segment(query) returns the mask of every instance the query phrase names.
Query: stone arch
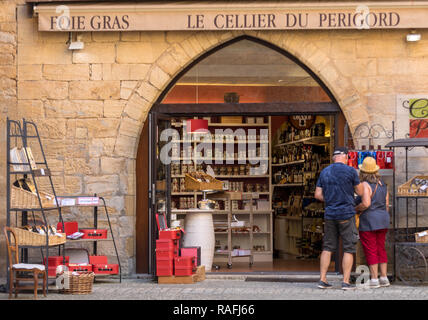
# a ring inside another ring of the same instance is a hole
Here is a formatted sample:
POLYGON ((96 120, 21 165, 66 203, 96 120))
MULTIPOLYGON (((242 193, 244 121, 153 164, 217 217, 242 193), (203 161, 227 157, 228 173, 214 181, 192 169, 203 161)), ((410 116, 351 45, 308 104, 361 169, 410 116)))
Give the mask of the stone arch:
POLYGON ((228 32, 202 31, 186 35, 172 42, 159 58, 155 61, 145 79, 138 82, 127 102, 121 117, 118 134, 115 144, 114 151, 116 155, 135 159, 140 135, 148 113, 153 104, 160 101, 160 96, 165 94, 180 77, 182 72, 188 69, 189 65, 197 63, 203 54, 215 52, 218 47, 238 41, 244 38, 268 45, 272 48, 276 48, 282 53, 286 52, 298 61, 300 65, 317 77, 330 94, 332 99, 336 101, 342 110, 352 132, 361 123, 370 118, 365 104, 349 78, 341 73, 329 56, 321 50, 313 43, 305 39, 304 35, 281 31, 232 31, 228 32))

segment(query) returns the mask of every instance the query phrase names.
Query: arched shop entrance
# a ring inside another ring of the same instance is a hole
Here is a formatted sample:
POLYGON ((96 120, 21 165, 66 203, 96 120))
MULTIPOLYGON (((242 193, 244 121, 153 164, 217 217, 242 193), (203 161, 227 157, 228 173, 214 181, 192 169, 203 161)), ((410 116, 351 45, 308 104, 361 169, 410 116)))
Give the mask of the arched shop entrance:
MULTIPOLYGON (((184 210, 195 207, 202 198, 200 193, 184 190, 184 174, 203 168, 195 159, 198 142, 187 143, 182 137, 184 120, 193 118, 208 119, 211 134, 241 132, 245 137, 244 155, 238 143, 225 140, 221 155, 214 148, 210 151, 204 150, 202 156, 214 159, 210 166, 219 180, 227 181, 230 189, 252 194, 257 198, 253 203, 254 214, 250 217, 247 201, 237 201, 232 204, 233 216, 245 226, 233 229, 231 246, 234 251, 233 265, 228 267, 224 252, 228 247, 225 203, 218 201, 213 216, 215 231, 215 252, 214 263, 219 269, 212 268, 212 272, 317 272, 319 268, 319 255, 321 247, 323 216, 322 204, 316 202, 313 196, 316 180, 320 171, 330 163, 332 150, 335 145, 344 145, 347 127, 345 118, 334 96, 317 75, 291 54, 278 47, 257 38, 242 35, 204 54, 179 73, 163 92, 151 110, 142 132, 137 155, 137 233, 137 273, 155 273, 154 246, 157 230, 154 214, 161 204, 166 206, 168 222, 171 226, 183 226, 185 215, 184 210), (178 158, 169 165, 160 164, 159 157, 161 146, 156 142, 161 131, 167 128, 174 128, 178 135, 178 158), (252 249, 254 263, 250 268, 247 257, 238 257, 252 249), (227 152, 232 152, 235 161, 217 161, 221 156, 228 157, 227 152), (250 173, 253 167, 263 168, 256 174, 250 173), (252 234, 248 228, 252 219, 252 234)), ((331 265, 331 271, 338 271, 339 266, 337 261, 331 265)))

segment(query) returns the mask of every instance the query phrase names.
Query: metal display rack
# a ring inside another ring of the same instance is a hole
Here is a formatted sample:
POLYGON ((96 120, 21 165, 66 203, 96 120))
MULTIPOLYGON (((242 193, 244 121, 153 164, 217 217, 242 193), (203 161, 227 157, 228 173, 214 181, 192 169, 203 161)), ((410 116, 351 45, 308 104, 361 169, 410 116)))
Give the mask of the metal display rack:
MULTIPOLYGON (((98 204, 86 205, 79 205, 61 206, 60 199, 75 199, 89 197, 87 196, 57 196, 53 183, 50 169, 49 169, 44 151, 36 124, 30 121, 22 120, 22 127, 20 122, 7 118, 7 177, 7 211, 6 226, 11 227, 11 213, 15 212, 15 226, 18 227, 18 213, 21 213, 21 226, 28 225, 28 213, 30 212, 35 220, 35 212, 41 213, 46 231, 49 225, 47 215, 55 210, 58 211, 58 221, 65 227, 61 209, 67 207, 93 207, 94 219, 94 230, 98 225, 98 207, 103 207, 107 218, 111 235, 111 239, 90 239, 70 240, 58 245, 49 245, 49 236, 46 232, 46 245, 42 246, 19 245, 21 252, 20 257, 22 262, 28 262, 28 249, 33 248, 41 248, 42 262, 45 257, 45 270, 48 270, 48 266, 49 248, 55 247, 59 247, 59 255, 61 255, 61 249, 65 247, 66 243, 93 241, 93 251, 96 256, 97 252, 97 241, 113 241, 119 269, 119 277, 120 283, 122 278, 120 261, 111 225, 106 203, 104 198, 95 196, 98 200, 98 204), (15 181, 22 177, 25 179, 31 178, 35 188, 35 194, 37 195, 39 206, 30 208, 16 208, 12 207, 11 196, 11 180, 15 181), (54 198, 55 207, 45 207, 43 206, 39 188, 36 177, 40 178, 44 177, 48 178, 50 189, 54 198), (33 169, 28 152, 26 148, 32 149, 28 139, 35 139, 38 143, 38 147, 42 156, 42 161, 33 163, 38 167, 33 169), (23 148, 25 155, 25 160, 21 163, 12 162, 10 151, 12 147, 16 147, 23 148), (21 166, 21 168, 28 168, 28 170, 11 170, 11 166, 21 166), (43 252, 43 247, 45 250, 45 255, 43 252)), ((64 250, 62 249, 63 263, 65 263, 64 250)), ((7 261, 6 260, 7 269, 9 266, 8 255, 6 255, 7 261)), ((9 288, 9 275, 7 281, 7 288, 9 288)))
MULTIPOLYGON (((112 241, 115 251, 119 269, 119 280, 121 284, 122 277, 120 260, 115 240, 105 200, 103 197, 99 197, 95 194, 94 196, 58 196, 58 199, 73 199, 77 200, 80 198, 96 198, 99 202, 96 204, 82 204, 66 205, 62 206, 63 208, 68 207, 93 207, 93 228, 96 229, 98 228, 98 207, 104 207, 104 211, 106 216, 109 227, 111 238, 103 239, 87 239, 67 240, 69 244, 74 243, 93 242, 93 254, 97 256, 98 242, 101 241, 112 241)), ((95 274, 95 278, 102 276, 102 277, 107 276, 111 276, 109 275, 99 274, 95 274)))
POLYGON ((396 191, 395 148, 405 148, 405 171, 406 181, 408 181, 408 152, 415 148, 421 147, 428 148, 428 139, 419 138, 395 139, 386 145, 386 147, 392 148, 394 152, 393 190, 393 226, 394 234, 393 239, 394 243, 393 270, 394 279, 397 278, 407 284, 412 285, 416 285, 425 284, 428 279, 428 265, 427 261, 428 255, 428 243, 416 243, 414 237, 414 233, 428 229, 428 225, 422 227, 418 225, 418 200, 424 199, 428 199, 428 196, 420 195, 398 195, 396 191), (401 199, 406 201, 405 209, 406 219, 406 226, 403 228, 399 228, 399 206, 401 199), (415 204, 415 227, 409 227, 409 200, 413 200, 415 204))
MULTIPOLYGON (((18 226, 18 215, 21 214, 21 226, 28 224, 28 213, 31 212, 33 217, 35 212, 42 214, 45 229, 48 230, 48 221, 47 216, 50 211, 58 210, 58 221, 63 223, 61 209, 56 200, 57 199, 52 179, 38 131, 37 127, 33 122, 23 119, 22 126, 20 122, 7 118, 7 170, 6 181, 7 191, 6 203, 7 207, 6 216, 6 226, 11 227, 11 214, 15 211, 15 225, 18 226), (38 200, 39 207, 35 208, 12 207, 11 198, 11 179, 18 180, 18 177, 23 177, 24 179, 31 178, 34 185, 38 200), (55 200, 55 206, 51 207, 44 207, 41 199, 36 177, 47 177, 55 200), (31 147, 30 146, 28 139, 34 139, 38 142, 41 153, 43 157, 43 161, 35 162, 35 166, 42 166, 43 168, 34 169, 31 163, 27 148, 31 147), (11 146, 23 148, 25 154, 25 158, 23 162, 17 163, 11 161, 11 146), (19 166, 26 169, 18 171, 11 170, 11 166, 19 166)), ((45 256, 45 269, 48 270, 49 247, 62 246, 65 244, 49 245, 49 235, 46 231, 46 245, 42 246, 36 245, 20 245, 21 253, 20 257, 22 262, 28 262, 28 248, 40 248, 42 256, 42 261, 45 256), (45 249, 45 255, 44 257, 43 248, 45 249)), ((6 268, 9 268, 9 262, 8 255, 6 255, 6 268)), ((9 288, 10 279, 8 271, 7 288, 9 288)))
POLYGON ((228 249, 224 252, 214 254, 221 255, 227 255, 228 259, 227 266, 228 268, 232 268, 232 258, 238 258, 249 257, 249 265, 252 266, 254 262, 253 247, 253 202, 254 198, 252 194, 248 194, 240 192, 226 192, 221 192, 208 196, 213 200, 224 200, 229 202, 229 209, 227 215, 227 225, 228 249), (235 232, 232 232, 232 217, 233 213, 232 206, 232 200, 244 200, 249 201, 249 221, 248 225, 249 229, 249 250, 249 254, 233 256, 232 240, 232 236, 235 232))

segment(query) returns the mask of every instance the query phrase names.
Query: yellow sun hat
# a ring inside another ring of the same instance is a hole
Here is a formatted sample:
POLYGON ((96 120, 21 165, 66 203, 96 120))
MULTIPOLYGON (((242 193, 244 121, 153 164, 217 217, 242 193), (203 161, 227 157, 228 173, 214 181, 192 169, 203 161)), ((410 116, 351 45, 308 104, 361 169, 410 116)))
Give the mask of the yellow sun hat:
POLYGON ((359 165, 359 169, 363 172, 368 173, 377 173, 380 167, 376 164, 376 160, 372 157, 366 157, 361 165, 359 165))

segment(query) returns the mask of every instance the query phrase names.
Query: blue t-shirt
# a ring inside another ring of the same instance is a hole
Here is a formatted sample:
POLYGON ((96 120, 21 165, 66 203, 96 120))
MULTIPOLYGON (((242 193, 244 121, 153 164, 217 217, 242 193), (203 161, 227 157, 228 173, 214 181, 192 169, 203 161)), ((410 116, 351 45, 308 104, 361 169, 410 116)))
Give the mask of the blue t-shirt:
POLYGON ((316 186, 322 188, 325 202, 325 219, 334 220, 345 220, 351 218, 355 213, 354 187, 360 183, 356 169, 345 164, 338 162, 330 165, 322 170, 316 186))

